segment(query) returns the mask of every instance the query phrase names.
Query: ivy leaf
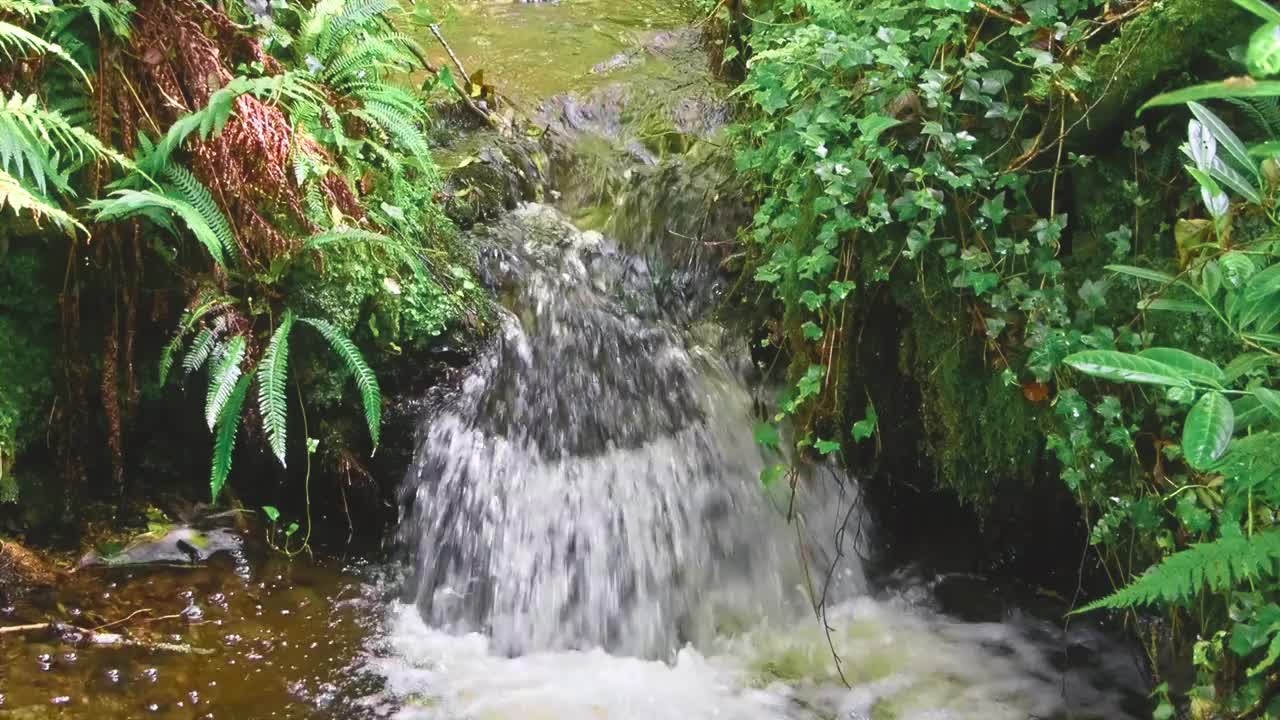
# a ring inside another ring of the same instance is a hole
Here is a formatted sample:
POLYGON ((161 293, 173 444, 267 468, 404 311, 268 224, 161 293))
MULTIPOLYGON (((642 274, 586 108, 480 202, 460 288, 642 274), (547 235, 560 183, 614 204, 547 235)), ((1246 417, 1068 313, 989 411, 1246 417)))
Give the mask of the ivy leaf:
POLYGON ((1184 423, 1182 445, 1184 456, 1191 467, 1201 471, 1207 470, 1225 453, 1230 443, 1235 423, 1233 406, 1221 392, 1208 392, 1193 406, 1184 423))
POLYGON ((861 442, 872 437, 878 429, 878 418, 874 404, 869 400, 866 410, 866 414, 863 420, 855 422, 852 428, 851 433, 855 441, 861 442))
POLYGON ((840 450, 840 445, 838 442, 829 440, 820 440, 815 443, 815 447, 819 453, 825 456, 837 451, 840 450))
POLYGON ((764 422, 759 422, 754 425, 753 434, 756 443, 764 447, 775 450, 779 449, 780 443, 780 436, 776 427, 772 424, 764 422))
POLYGON ((767 489, 771 487, 786 474, 788 467, 782 464, 775 464, 762 470, 760 477, 760 481, 762 486, 767 489))
POLYGON ((1088 350, 1068 356, 1063 362, 1079 371, 1092 376, 1117 382, 1189 387, 1192 383, 1176 369, 1156 360, 1117 351, 1099 350, 1088 350))
POLYGON ((266 505, 261 507, 270 522, 274 523, 279 520, 280 514, 277 508, 273 506, 266 505))
POLYGON ((823 329, 812 321, 806 321, 802 326, 803 333, 806 339, 813 341, 820 340, 823 336, 823 329))

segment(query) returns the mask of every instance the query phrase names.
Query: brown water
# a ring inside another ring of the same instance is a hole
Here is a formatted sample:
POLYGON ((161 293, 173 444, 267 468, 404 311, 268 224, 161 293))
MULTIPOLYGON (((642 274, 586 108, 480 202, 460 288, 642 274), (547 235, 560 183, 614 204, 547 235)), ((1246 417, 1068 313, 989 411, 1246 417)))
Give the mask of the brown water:
POLYGON ((142 645, 175 644, 190 647, 190 653, 144 647, 102 647, 46 631, 0 636, 0 718, 280 718, 357 716, 349 701, 363 686, 354 672, 368 639, 377 632, 385 601, 369 566, 287 561, 278 556, 219 556, 203 567, 94 568, 78 571, 52 591, 37 591, 0 610, 0 626, 52 621, 121 634, 142 645))

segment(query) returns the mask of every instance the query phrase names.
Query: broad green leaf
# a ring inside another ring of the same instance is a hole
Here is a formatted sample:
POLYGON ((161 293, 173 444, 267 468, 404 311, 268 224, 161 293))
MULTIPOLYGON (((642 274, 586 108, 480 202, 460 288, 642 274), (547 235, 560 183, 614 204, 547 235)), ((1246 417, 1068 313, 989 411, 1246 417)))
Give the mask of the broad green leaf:
POLYGON ((1139 300, 1136 306, 1139 310, 1150 311, 1163 311, 1190 314, 1206 314, 1212 310, 1202 302, 1177 300, 1158 297, 1139 300))
POLYGON ((1276 419, 1280 419, 1280 392, 1275 391, 1264 387, 1254 387, 1252 393, 1258 400, 1276 419))
POLYGON ((1206 107, 1196 102, 1189 102, 1188 107, 1196 118, 1211 135, 1217 140, 1219 147, 1223 148, 1234 161, 1239 164, 1240 169, 1247 170, 1256 178, 1258 172, 1257 162, 1250 157, 1246 146, 1232 130, 1214 113, 1206 107))
POLYGON ((1268 23, 1280 23, 1280 11, 1273 7, 1264 0, 1232 0, 1235 4, 1268 23))
POLYGON ((1233 98, 1268 97, 1280 96, 1280 81, 1261 81, 1246 77, 1234 77, 1226 80, 1193 86, 1159 95, 1149 101, 1138 110, 1138 115, 1152 107, 1178 105, 1193 101, 1233 98))
POLYGON ((1182 439, 1182 447, 1184 456, 1191 467, 1200 471, 1208 470, 1228 449, 1234 429, 1234 411, 1231 404, 1223 394, 1215 391, 1205 394, 1192 408, 1185 420, 1182 439))
POLYGON ((1192 382, 1177 369, 1152 359, 1115 351, 1099 350, 1088 350, 1071 355, 1064 359, 1064 363, 1088 375, 1117 382, 1126 382, 1158 385, 1190 387, 1192 382))
POLYGON ((266 505, 261 507, 270 522, 274 522, 278 521, 280 514, 277 508, 273 506, 266 505))
POLYGON ((1240 355, 1233 359, 1224 369, 1227 382, 1232 382, 1252 372, 1271 366, 1280 365, 1280 358, 1261 352, 1253 352, 1240 355))
POLYGON ((1212 362, 1188 352, 1174 348, 1155 347, 1140 351, 1139 356, 1159 362, 1179 370, 1183 375, 1195 381, 1220 387, 1227 380, 1224 371, 1212 362))
POLYGON ((1280 24, 1274 21, 1257 29, 1252 35, 1247 48, 1245 61, 1251 75, 1258 77, 1268 77, 1280 73, 1280 24))
POLYGON ((1254 395, 1244 395, 1233 401, 1232 405, 1236 420, 1236 429, 1247 429, 1265 423, 1269 423, 1272 419, 1271 414, 1254 395))
POLYGON ((1172 275, 1151 269, 1128 265, 1112 264, 1114 265, 1107 265, 1105 269, 1112 272, 1164 284, 1171 284, 1175 282, 1176 278, 1172 275))

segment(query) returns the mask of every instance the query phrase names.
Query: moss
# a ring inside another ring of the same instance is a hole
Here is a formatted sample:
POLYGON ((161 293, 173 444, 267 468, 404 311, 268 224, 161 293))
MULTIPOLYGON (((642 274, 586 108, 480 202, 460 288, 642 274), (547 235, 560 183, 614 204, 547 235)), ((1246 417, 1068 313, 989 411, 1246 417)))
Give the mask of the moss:
POLYGON ((1256 24, 1248 20, 1249 16, 1230 0, 1162 0, 1137 17, 1125 23, 1118 35, 1083 63, 1090 80, 1077 113, 1088 107, 1088 121, 1080 126, 1096 131, 1109 128, 1158 91, 1161 80, 1190 66, 1203 56, 1206 50, 1225 51, 1234 44, 1244 41, 1256 24))
POLYGON ((41 244, 22 244, 11 248, 0 260, 0 347, 6 350, 0 353, 0 502, 13 502, 20 496, 20 488, 13 470, 15 461, 44 438, 46 421, 53 401, 58 335, 56 274, 58 265, 51 247, 41 244))
POLYGON ((1043 447, 1044 410, 1026 400, 1019 388, 1006 385, 996 367, 1000 360, 998 353, 985 349, 983 341, 972 334, 970 316, 959 308, 926 307, 923 300, 911 309, 910 325, 902 337, 901 368, 903 375, 914 378, 921 390, 924 442, 942 483, 955 491, 963 499, 981 508, 991 505, 1002 482, 1033 479, 1043 447))

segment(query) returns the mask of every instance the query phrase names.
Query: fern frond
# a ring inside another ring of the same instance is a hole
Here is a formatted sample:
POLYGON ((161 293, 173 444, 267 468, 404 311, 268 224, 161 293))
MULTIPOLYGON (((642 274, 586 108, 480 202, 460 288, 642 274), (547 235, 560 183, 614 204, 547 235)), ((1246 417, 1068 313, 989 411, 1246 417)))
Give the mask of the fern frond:
POLYGON ((131 16, 136 9, 134 5, 126 0, 116 0, 112 3, 105 0, 81 0, 67 10, 78 8, 89 14, 97 30, 101 33, 104 22, 113 34, 119 38, 126 39, 130 37, 131 31, 131 16))
POLYGON ((218 343, 218 334, 214 329, 205 327, 197 334, 183 361, 183 367, 186 374, 191 374, 202 368, 213 353, 218 343))
POLYGON ((191 135, 198 132, 201 139, 206 140, 221 134, 234 111, 236 99, 246 93, 277 103, 283 98, 295 103, 316 102, 320 97, 318 90, 299 73, 285 73, 280 75, 257 78, 236 77, 211 95, 205 107, 180 118, 171 125, 161 140, 152 147, 138 163, 139 168, 151 176, 159 175, 169 163, 172 156, 191 135))
POLYGON ((274 455, 286 468, 287 412, 287 387, 288 339, 295 318, 291 311, 286 311, 263 356, 258 371, 259 408, 265 432, 274 455))
POLYGON ((219 266, 226 267, 226 260, 221 240, 200 211, 180 196, 157 193, 149 190, 117 190, 108 197, 89 203, 88 208, 95 212, 95 221, 100 222, 114 221, 142 215, 170 230, 174 229, 166 213, 171 213, 181 218, 196 238, 207 250, 219 266))
POLYGON ((197 211, 216 236, 226 256, 233 261, 239 257, 239 244, 226 216, 209 191, 189 170, 180 165, 175 164, 167 167, 164 174, 172 184, 177 194, 197 211))
POLYGON ((312 326, 327 340, 332 348, 355 378, 361 397, 372 442, 375 452, 380 440, 381 406, 382 398, 376 376, 352 341, 338 328, 325 320, 313 318, 303 318, 302 322, 312 326))
POLYGON ((347 0, 343 5, 342 11, 329 21, 316 47, 318 56, 322 58, 331 58, 338 49, 355 33, 373 21, 377 21, 389 12, 400 9, 399 3, 394 0, 347 0))
POLYGON ((15 61, 21 57, 51 55, 57 57, 76 71, 87 85, 92 85, 86 71, 59 45, 48 41, 19 26, 0 20, 0 51, 11 61, 15 61))
POLYGON ((241 412, 251 381, 252 373, 241 376, 228 396, 217 422, 211 469, 210 485, 212 502, 216 501, 225 485, 231 469, 237 435, 241 419, 241 412))
POLYGON ((425 159, 430 159, 430 147, 422 130, 417 127, 414 116, 391 104, 376 101, 367 103, 362 107, 350 112, 380 130, 389 138, 413 156, 425 159))
POLYGON ((1277 563, 1280 559, 1280 530, 1273 530, 1248 537, 1238 534, 1224 536, 1212 542, 1197 544, 1169 556, 1124 588, 1077 611, 1086 612, 1104 608, 1119 609, 1162 603, 1181 604, 1190 601, 1206 586, 1214 592, 1227 591, 1248 581, 1277 575, 1277 563))
POLYGON ((241 364, 246 353, 246 342, 244 336, 237 335, 228 343, 222 356, 210 373, 205 412, 207 424, 212 432, 222 411, 241 376, 241 364))
POLYGON ((46 192, 46 178, 51 179, 58 188, 67 190, 66 176, 69 172, 61 167, 63 152, 78 164, 92 158, 108 159, 126 168, 133 167, 127 158, 105 145, 89 132, 72 124, 59 112, 42 108, 34 94, 24 98, 19 92, 0 103, 0 169, 16 174, 21 180, 29 171, 41 192, 46 192))
POLYGON ((178 323, 178 327, 173 336, 162 352, 159 367, 159 383, 162 387, 166 384, 175 356, 180 348, 187 334, 193 330, 198 322, 210 312, 224 305, 226 300, 220 298, 205 302, 195 308, 184 311, 178 323))
POLYGON ((57 12, 58 8, 50 4, 36 0, 0 0, 0 12, 19 16, 29 21, 34 21, 42 16, 57 12))
POLYGON ((43 218, 48 218, 70 235, 77 229, 88 234, 88 229, 70 215, 46 199, 27 189, 14 177, 0 169, 0 212, 7 206, 12 207, 16 214, 30 213, 37 223, 43 218))

